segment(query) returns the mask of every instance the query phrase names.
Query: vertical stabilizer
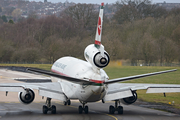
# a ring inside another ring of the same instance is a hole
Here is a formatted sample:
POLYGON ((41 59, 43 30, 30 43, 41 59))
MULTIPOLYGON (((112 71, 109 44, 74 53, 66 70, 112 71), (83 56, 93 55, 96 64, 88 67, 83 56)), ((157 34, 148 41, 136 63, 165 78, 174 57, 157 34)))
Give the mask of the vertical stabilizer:
POLYGON ((95 42, 95 47, 99 49, 101 44, 101 37, 102 29, 103 17, 104 3, 101 3, 101 6, 99 14, 98 22, 96 31, 95 42))

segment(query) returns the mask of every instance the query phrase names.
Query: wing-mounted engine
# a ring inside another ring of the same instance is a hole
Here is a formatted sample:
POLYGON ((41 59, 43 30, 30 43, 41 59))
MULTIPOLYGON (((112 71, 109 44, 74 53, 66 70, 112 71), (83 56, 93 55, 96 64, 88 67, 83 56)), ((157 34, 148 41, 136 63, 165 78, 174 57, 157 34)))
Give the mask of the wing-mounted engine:
POLYGON ((132 91, 133 95, 133 96, 121 99, 121 102, 126 105, 128 105, 134 103, 137 99, 137 95, 136 91, 132 91))
MULTIPOLYGON (((103 49, 104 54, 102 55, 99 49, 94 46, 94 44, 90 44, 92 45, 87 46, 84 52, 85 59, 90 63, 94 66, 93 67, 99 68, 103 68, 107 66, 109 63, 110 59, 108 53, 104 50, 103 49)), ((101 47, 103 47, 102 44, 101 47)))
POLYGON ((23 92, 19 92, 18 97, 20 102, 26 104, 31 104, 29 103, 33 102, 34 98, 35 98, 35 94, 33 90, 29 89, 23 92))

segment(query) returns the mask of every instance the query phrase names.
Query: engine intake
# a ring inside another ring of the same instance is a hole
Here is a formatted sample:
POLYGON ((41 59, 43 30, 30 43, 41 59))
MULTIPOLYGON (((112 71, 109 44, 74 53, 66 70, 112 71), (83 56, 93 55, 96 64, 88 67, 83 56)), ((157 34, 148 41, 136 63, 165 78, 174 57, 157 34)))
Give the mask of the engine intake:
POLYGON ((105 51, 104 52, 104 56, 102 56, 100 52, 94 45, 95 44, 90 44, 92 45, 87 46, 84 52, 85 59, 89 62, 94 66, 98 68, 103 68, 105 67, 109 64, 110 60, 108 53, 105 51))
POLYGON ((19 96, 19 101, 25 104, 31 104, 29 103, 33 102, 34 98, 35 98, 35 94, 33 90, 30 89, 24 92, 19 92, 18 98, 19 96))
POLYGON ((126 105, 128 105, 134 103, 137 99, 137 95, 136 91, 132 91, 133 96, 126 98, 121 99, 121 102, 126 105))
POLYGON ((101 68, 106 67, 109 63, 109 57, 107 53, 105 51, 104 53, 104 57, 101 56, 100 52, 99 52, 97 53, 96 53, 93 59, 94 64, 98 67, 101 68))

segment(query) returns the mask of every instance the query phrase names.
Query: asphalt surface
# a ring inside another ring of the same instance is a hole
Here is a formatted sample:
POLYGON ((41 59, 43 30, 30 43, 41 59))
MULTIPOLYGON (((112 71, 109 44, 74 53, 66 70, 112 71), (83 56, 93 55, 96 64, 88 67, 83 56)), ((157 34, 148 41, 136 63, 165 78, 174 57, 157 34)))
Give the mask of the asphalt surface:
POLYGON ((97 103, 90 103, 88 104, 89 108, 89 114, 84 114, 86 113, 79 114, 78 111, 78 107, 80 103, 76 101, 69 106, 65 106, 60 102, 53 102, 54 106, 55 104, 57 109, 57 114, 51 114, 50 112, 46 115, 42 113, 42 107, 44 103, 42 102, 33 102, 32 104, 28 105, 24 105, 20 103, 10 102, 12 103, 0 103, 0 118, 4 120, 10 120, 14 119, 23 120, 50 120, 48 119, 55 120, 173 120, 180 120, 180 116, 175 114, 160 111, 141 107, 131 105, 129 106, 124 106, 124 114, 120 115, 116 113, 112 115, 108 113, 108 108, 111 103, 106 103, 104 104, 99 102, 97 103))
MULTIPOLYGON (((35 91, 36 97, 33 103, 28 105, 21 104, 18 100, 17 93, 13 92, 9 92, 7 97, 5 96, 5 92, 0 92, 0 119, 5 120, 10 120, 14 119, 23 120, 50 120, 48 119, 55 120, 173 120, 180 120, 180 115, 175 114, 161 111, 142 107, 131 105, 127 106, 123 106, 124 108, 124 114, 120 115, 116 113, 112 115, 108 113, 109 109, 109 105, 114 105, 114 102, 101 103, 101 102, 92 103, 88 103, 89 109, 89 114, 84 114, 86 113, 80 114, 78 112, 78 106, 81 105, 78 101, 71 101, 72 104, 69 106, 64 106, 62 102, 58 101, 53 101, 52 104, 56 105, 57 113, 58 114, 51 114, 50 112, 46 115, 45 116, 42 112, 42 107, 45 103, 45 99, 42 99, 40 95, 39 97, 37 91, 35 91)), ((39 77, 40 78, 44 78, 44 76, 41 76, 32 74, 0 69, 0 83, 6 83, 19 82, 14 80, 13 78, 35 78, 39 77)))

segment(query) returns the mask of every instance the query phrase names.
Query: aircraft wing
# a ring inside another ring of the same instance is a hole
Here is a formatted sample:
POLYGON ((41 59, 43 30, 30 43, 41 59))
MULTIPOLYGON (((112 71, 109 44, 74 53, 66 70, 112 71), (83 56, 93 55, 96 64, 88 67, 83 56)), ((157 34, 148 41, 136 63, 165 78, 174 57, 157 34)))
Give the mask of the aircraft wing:
POLYGON ((172 84, 151 84, 135 83, 116 83, 112 84, 109 84, 108 87, 107 94, 104 99, 104 101, 116 100, 119 99, 126 98, 134 95, 132 93, 131 91, 142 90, 144 90, 142 89, 147 90, 146 93, 167 93, 180 92, 180 85, 172 84))
POLYGON ((37 89, 40 96, 43 96, 51 98, 56 99, 63 101, 66 101, 66 97, 65 94, 64 94, 60 83, 56 82, 48 82, 44 83, 8 83, 0 84, 0 91, 4 91, 9 92, 7 91, 18 92, 23 92, 27 89, 37 89))
POLYGON ((152 84, 136 83, 113 83, 115 84, 111 84, 108 86, 108 90, 119 90, 120 88, 122 89, 126 89, 128 88, 132 90, 133 91, 147 89, 147 92, 145 93, 169 93, 176 92, 180 92, 180 85, 174 84, 152 84))
POLYGON ((106 84, 112 84, 113 83, 126 81, 140 78, 151 76, 165 73, 172 72, 176 71, 178 69, 171 69, 173 70, 168 70, 164 71, 156 72, 145 74, 138 75, 126 77, 118 78, 109 80, 104 83, 106 84))
POLYGON ((76 78, 66 76, 62 75, 52 72, 46 71, 47 70, 37 69, 31 68, 27 68, 27 71, 34 72, 47 75, 54 77, 60 78, 74 83, 81 84, 93 84, 94 82, 88 80, 84 80, 76 78))
POLYGON ((50 78, 14 78, 14 80, 28 83, 39 83, 52 82, 50 78))

